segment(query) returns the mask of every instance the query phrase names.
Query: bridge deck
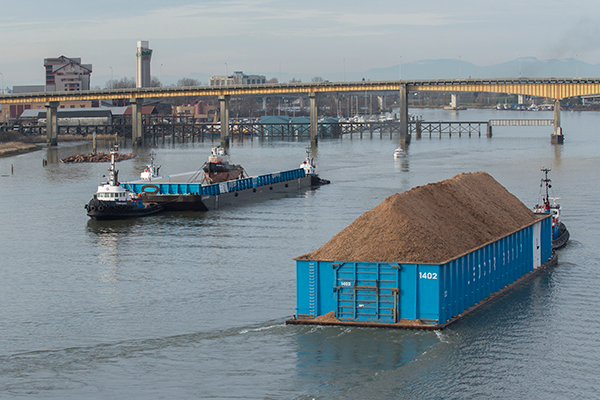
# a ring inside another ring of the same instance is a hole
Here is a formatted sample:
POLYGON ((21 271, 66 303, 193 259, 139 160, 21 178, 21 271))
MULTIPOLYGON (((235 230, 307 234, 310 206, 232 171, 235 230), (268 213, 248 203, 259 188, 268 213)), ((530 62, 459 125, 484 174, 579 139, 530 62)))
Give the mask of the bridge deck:
POLYGON ((403 88, 407 91, 477 92, 522 94, 550 98, 557 100, 569 97, 600 94, 600 78, 505 78, 503 79, 464 79, 418 80, 370 81, 350 82, 286 83, 252 85, 173 87, 111 89, 101 90, 12 94, 0 96, 0 104, 8 104, 40 102, 90 100, 159 98, 194 96, 260 95, 270 95, 296 93, 314 93, 382 91, 397 91, 403 88))

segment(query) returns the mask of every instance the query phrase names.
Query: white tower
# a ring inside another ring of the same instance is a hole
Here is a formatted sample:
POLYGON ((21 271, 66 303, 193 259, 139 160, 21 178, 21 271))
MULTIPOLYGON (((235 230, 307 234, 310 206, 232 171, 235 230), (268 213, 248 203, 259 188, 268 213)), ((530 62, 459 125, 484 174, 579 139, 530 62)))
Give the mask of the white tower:
POLYGON ((145 87, 149 87, 151 82, 151 74, 150 63, 152 54, 152 50, 149 47, 149 41, 138 41, 136 51, 136 87, 139 88, 145 87))

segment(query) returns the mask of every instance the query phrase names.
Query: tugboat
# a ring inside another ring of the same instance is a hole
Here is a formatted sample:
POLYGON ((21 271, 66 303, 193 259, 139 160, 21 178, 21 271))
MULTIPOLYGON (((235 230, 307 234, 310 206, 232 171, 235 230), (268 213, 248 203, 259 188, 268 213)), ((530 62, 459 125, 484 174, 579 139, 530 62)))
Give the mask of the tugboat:
POLYGON ((300 168, 304 169, 305 174, 311 177, 311 186, 327 184, 331 181, 324 179, 320 178, 316 172, 316 164, 314 163, 314 159, 311 155, 310 147, 306 149, 307 155, 306 159, 300 164, 300 168))
POLYGON ((118 170, 115 169, 115 156, 119 150, 116 144, 110 151, 111 157, 110 167, 108 168, 109 174, 108 181, 98 186, 97 191, 93 198, 84 207, 87 211, 87 215, 94 220, 110 220, 130 218, 144 216, 156 213, 164 208, 160 205, 155 203, 145 204, 142 201, 141 196, 128 190, 119 184, 118 177, 118 170))
POLYGON ((211 184, 218 183, 232 180, 241 179, 247 176, 242 166, 233 164, 230 161, 229 156, 224 148, 218 146, 212 148, 208 161, 204 164, 202 168, 205 174, 205 178, 202 183, 211 184))
POLYGON ((156 153, 152 152, 151 154, 150 152, 150 158, 151 162, 146 167, 142 173, 141 171, 140 178, 141 180, 145 180, 150 181, 154 178, 158 178, 160 177, 159 172, 161 166, 155 166, 154 163, 154 156, 156 156, 156 153))
POLYGON ((540 190, 540 201, 533 209, 534 213, 539 214, 545 214, 552 213, 552 246, 554 250, 564 246, 568 241, 570 237, 570 234, 564 223, 561 222, 560 215, 561 207, 556 201, 557 197, 549 198, 549 189, 552 188, 551 181, 548 177, 548 173, 552 169, 542 167, 541 171, 544 172, 544 178, 541 179, 540 190), (545 186, 545 192, 541 191, 545 186), (552 199, 552 204, 550 203, 550 199, 552 199))

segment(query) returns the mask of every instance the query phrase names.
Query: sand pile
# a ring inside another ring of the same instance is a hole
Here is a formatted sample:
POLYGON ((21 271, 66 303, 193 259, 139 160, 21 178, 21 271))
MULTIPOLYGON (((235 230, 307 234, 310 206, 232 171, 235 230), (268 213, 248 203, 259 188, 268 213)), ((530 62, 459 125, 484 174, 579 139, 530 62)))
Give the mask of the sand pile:
POLYGON ((486 243, 504 236, 536 221, 535 214, 486 172, 459 174, 447 180, 414 188, 406 192, 388 197, 379 205, 361 216, 317 250, 296 259, 300 260, 425 263, 440 263, 456 257, 486 243))

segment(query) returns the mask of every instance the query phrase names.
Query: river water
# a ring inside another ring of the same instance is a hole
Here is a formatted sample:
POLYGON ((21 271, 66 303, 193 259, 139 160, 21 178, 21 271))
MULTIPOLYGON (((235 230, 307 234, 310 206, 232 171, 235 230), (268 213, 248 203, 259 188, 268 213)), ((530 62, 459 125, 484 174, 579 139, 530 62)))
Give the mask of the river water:
MULTIPOLYGON (((83 206, 91 197, 108 164, 61 164, 59 158, 92 150, 89 143, 60 143, 58 148, 0 159, 0 398, 89 399, 229 398, 268 399, 381 399, 528 398, 532 399, 597 398, 600 389, 597 377, 600 364, 600 327, 598 305, 600 294, 600 215, 590 207, 599 201, 600 115, 594 112, 562 112, 565 145, 550 145, 551 127, 494 127, 493 137, 428 137, 412 141, 403 160, 391 156, 399 141, 388 134, 320 141, 316 155, 320 174, 333 184, 285 198, 205 213, 168 213, 129 221, 95 222, 88 219, 83 206), (486 171, 530 207, 537 202, 542 166, 547 166, 571 236, 569 244, 559 251, 559 265, 442 332, 429 332, 339 327, 286 326, 284 322, 295 313, 295 263, 292 258, 311 252, 389 195, 465 172, 486 171)), ((232 160, 252 175, 296 168, 305 156, 306 143, 256 140, 231 143, 232 160)), ((167 143, 154 146, 163 175, 199 169, 210 151, 210 143, 167 143)), ((552 118, 552 113, 484 110, 451 111, 409 110, 429 121, 486 121, 493 118, 552 118)), ((149 158, 150 148, 137 149, 138 158, 118 163, 121 180, 136 178, 149 158)))

